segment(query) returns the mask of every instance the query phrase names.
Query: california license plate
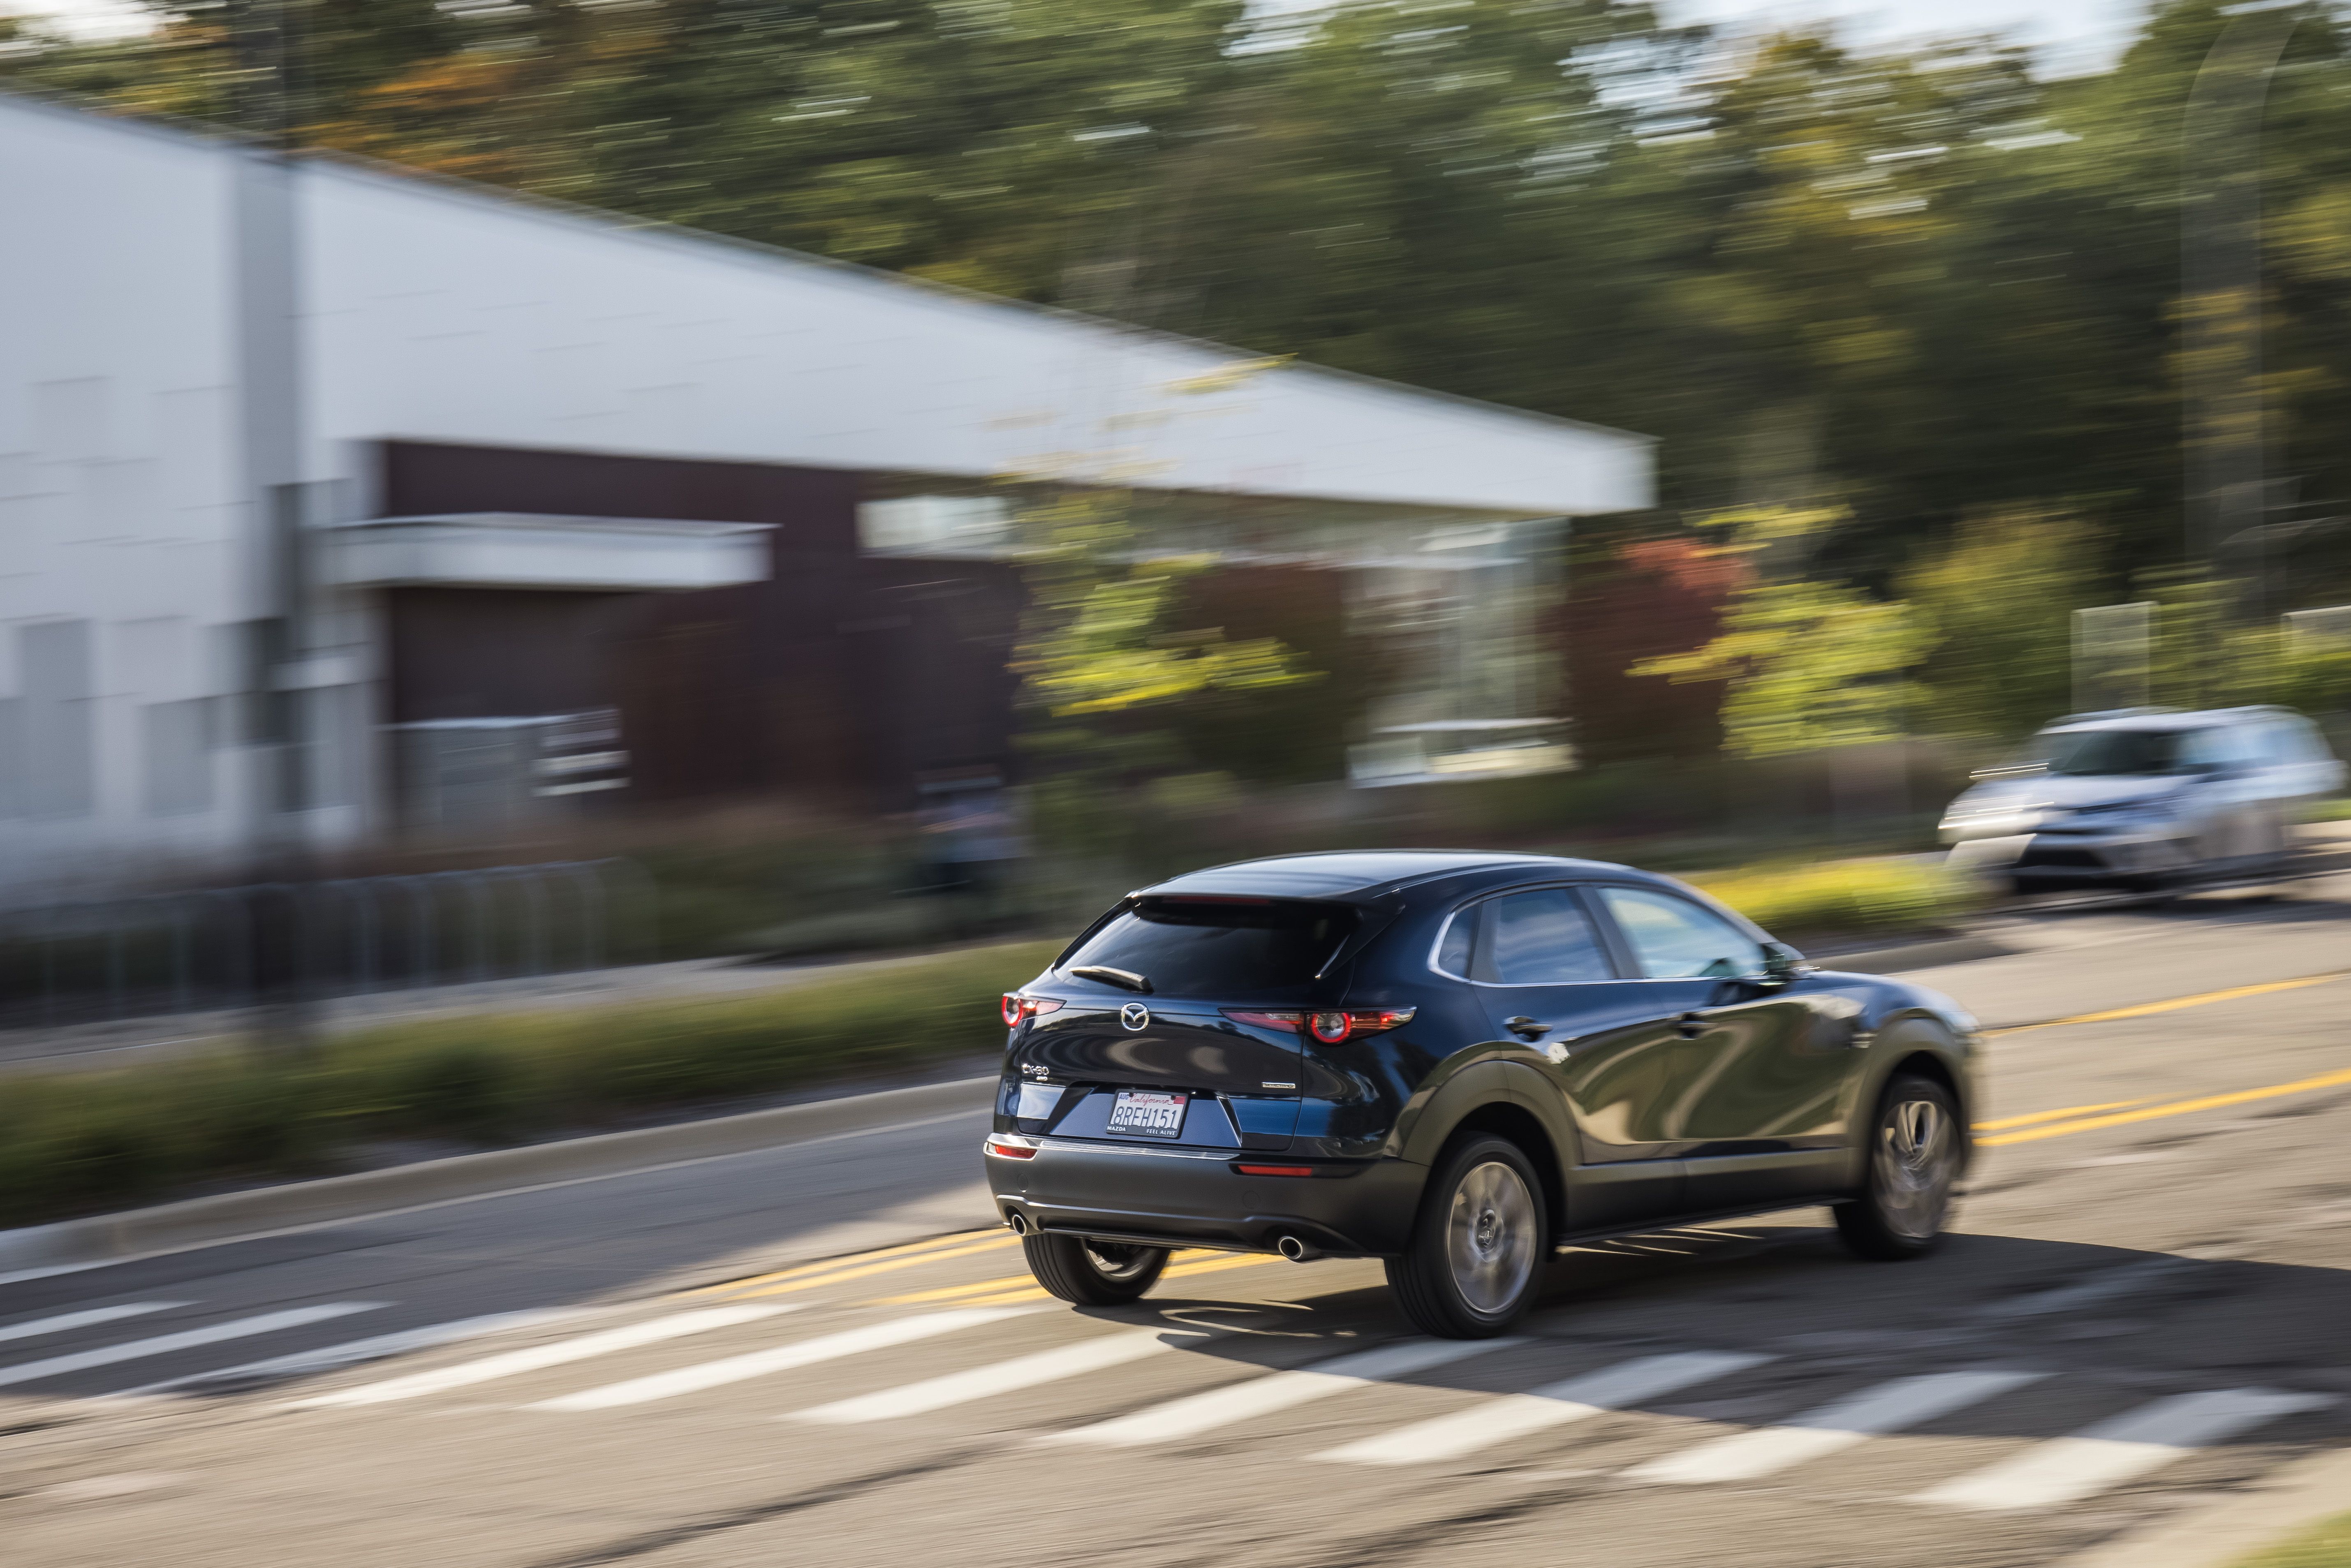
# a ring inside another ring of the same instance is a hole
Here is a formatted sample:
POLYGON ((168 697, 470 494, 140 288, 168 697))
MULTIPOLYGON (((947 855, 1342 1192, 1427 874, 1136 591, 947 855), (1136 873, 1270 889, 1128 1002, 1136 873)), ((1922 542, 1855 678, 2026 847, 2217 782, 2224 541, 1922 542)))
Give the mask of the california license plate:
POLYGON ((1184 1094, 1150 1092, 1117 1092, 1107 1125, 1111 1134, 1171 1139, 1180 1138, 1188 1096, 1184 1094))

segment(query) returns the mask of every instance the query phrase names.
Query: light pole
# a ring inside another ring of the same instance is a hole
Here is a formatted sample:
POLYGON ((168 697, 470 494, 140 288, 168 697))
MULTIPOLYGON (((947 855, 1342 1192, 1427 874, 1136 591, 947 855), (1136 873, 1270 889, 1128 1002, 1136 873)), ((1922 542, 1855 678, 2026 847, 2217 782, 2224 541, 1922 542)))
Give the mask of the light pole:
POLYGON ((312 879, 303 809, 308 803, 309 692, 305 687, 310 601, 301 451, 298 242, 292 0, 234 0, 230 16, 239 118, 248 141, 238 165, 235 195, 238 348, 246 489, 256 512, 247 562, 258 590, 249 622, 249 740, 256 749, 250 803, 256 1009, 253 1026, 266 1051, 288 1054, 306 1046, 311 1030, 303 983, 307 890, 312 879))
POLYGON ((2184 546, 2188 562, 2214 559, 2220 543, 2259 527, 2267 503, 2267 442, 2262 386, 2261 123, 2270 82, 2290 35, 2304 15, 2301 0, 2256 0, 2221 9, 2228 19, 2191 84, 2182 125, 2182 309, 2185 486, 2184 546))

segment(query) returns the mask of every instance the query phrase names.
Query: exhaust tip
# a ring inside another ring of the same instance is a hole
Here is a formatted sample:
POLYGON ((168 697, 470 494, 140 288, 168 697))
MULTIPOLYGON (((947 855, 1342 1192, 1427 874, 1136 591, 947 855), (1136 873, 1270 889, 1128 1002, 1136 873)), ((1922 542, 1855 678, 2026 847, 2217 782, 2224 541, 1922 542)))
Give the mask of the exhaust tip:
POLYGON ((1029 1228, 1024 1215, 1015 1210, 1008 1218, 1007 1224, 1015 1236, 1025 1238, 1029 1233, 1029 1228))
POLYGON ((1303 1261, 1309 1257, 1310 1249, 1302 1240, 1294 1235, 1285 1234, 1279 1238, 1276 1243, 1277 1250, 1285 1258, 1292 1261, 1303 1261))

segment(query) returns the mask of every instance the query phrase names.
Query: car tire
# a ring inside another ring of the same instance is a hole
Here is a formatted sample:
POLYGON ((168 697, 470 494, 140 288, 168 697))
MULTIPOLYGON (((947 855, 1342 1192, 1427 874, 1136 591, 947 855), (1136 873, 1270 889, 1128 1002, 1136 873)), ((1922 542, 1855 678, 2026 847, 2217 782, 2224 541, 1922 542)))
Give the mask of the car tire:
POLYGON ((1168 1258, 1167 1248, 1093 1241, 1073 1236, 1032 1234, 1023 1237, 1024 1256, 1037 1282, 1054 1297, 1081 1305, 1103 1306, 1123 1304, 1140 1298, 1157 1281, 1168 1258))
POLYGON ((1456 1144, 1439 1159, 1425 1189, 1406 1253, 1385 1261, 1388 1282, 1406 1319, 1425 1333, 1445 1338, 1475 1339, 1502 1334, 1525 1314, 1540 1292, 1551 1237, 1541 1181, 1520 1147, 1498 1136, 1477 1134, 1456 1144))
POLYGON ((1861 1192, 1853 1199, 1835 1206, 1832 1211, 1843 1241, 1856 1255, 1873 1260, 1901 1260, 1924 1255, 1942 1240, 1966 1151, 1957 1100, 1944 1084, 1925 1075, 1900 1072, 1888 1082, 1871 1124, 1861 1192))

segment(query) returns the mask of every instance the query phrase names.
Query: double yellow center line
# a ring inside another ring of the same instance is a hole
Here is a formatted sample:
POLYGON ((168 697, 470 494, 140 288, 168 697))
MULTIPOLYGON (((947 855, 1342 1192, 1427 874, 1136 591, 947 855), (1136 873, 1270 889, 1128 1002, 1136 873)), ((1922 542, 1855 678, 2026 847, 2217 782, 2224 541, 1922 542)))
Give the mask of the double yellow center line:
MULTIPOLYGON (((1993 1146, 2033 1141, 2351 1084, 2351 1071, 2339 1071, 2283 1083, 2158 1103, 2151 1097, 2052 1110, 1974 1124, 1980 1145, 1993 1146)), ((2037 1030, 2141 1018, 2252 997, 2304 988, 2351 977, 2351 970, 2235 988, 1988 1031, 1989 1036, 2003 1036, 2037 1030)))

